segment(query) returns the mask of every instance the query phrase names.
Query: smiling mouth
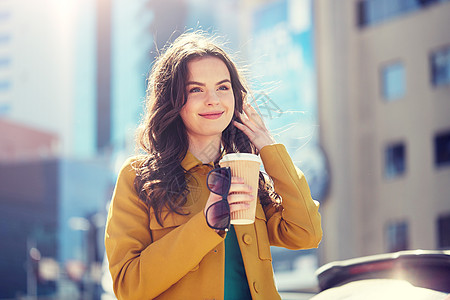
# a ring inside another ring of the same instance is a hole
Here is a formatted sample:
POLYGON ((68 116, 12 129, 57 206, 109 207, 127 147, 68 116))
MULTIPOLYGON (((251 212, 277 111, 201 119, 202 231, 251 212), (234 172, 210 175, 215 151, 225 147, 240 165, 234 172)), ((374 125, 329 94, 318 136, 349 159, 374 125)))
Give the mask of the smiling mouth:
POLYGON ((224 112, 223 111, 221 112, 215 112, 199 114, 200 116, 205 118, 208 119, 216 119, 220 117, 221 117, 224 112))

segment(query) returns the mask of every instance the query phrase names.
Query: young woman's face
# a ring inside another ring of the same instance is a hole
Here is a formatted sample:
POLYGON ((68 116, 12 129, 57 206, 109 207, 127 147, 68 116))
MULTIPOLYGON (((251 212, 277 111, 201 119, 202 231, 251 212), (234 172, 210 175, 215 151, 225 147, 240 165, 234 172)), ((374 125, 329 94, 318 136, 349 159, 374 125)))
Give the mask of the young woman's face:
POLYGON ((218 58, 208 56, 194 59, 188 62, 188 78, 185 86, 186 88, 187 102, 182 108, 180 114, 187 130, 188 135, 190 139, 202 139, 215 136, 220 138, 223 131, 230 123, 234 113, 235 101, 229 72, 224 62, 218 58))

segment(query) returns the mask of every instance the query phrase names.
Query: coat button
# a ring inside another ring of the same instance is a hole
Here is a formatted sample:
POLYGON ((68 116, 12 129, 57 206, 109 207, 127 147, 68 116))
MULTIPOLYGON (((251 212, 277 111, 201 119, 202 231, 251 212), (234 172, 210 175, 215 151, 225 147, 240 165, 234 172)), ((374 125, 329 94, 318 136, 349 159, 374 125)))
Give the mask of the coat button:
POLYGON ((255 291, 258 293, 260 290, 260 284, 257 282, 253 282, 253 286, 255 291))
POLYGON ((250 245, 253 241, 253 240, 252 236, 248 234, 244 234, 243 236, 243 240, 245 244, 250 245))

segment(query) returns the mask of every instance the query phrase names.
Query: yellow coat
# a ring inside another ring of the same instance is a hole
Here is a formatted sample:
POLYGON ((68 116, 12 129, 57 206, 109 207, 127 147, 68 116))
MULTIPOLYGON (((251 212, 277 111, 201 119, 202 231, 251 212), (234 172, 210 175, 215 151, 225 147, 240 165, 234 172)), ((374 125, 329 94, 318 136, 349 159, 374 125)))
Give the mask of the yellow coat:
MULTIPOLYGON (((161 227, 157 222, 153 210, 148 208, 138 197, 134 188, 135 173, 131 167, 133 159, 129 159, 120 171, 110 207, 106 229, 105 244, 115 291, 118 299, 135 300, 156 299, 223 299, 224 291, 224 238, 208 227, 203 211, 209 192, 206 186, 206 176, 212 167, 201 162, 188 152, 182 163, 183 168, 191 170, 195 180, 190 180, 188 186, 190 191, 185 209, 190 215, 169 214, 161 227)), ((260 153, 266 171, 273 181, 275 189, 282 198, 282 206, 277 209, 271 206, 264 208, 258 203, 255 224, 234 226, 241 251, 252 299, 280 299, 274 283, 270 249, 270 245, 285 247, 291 249, 304 249, 317 247, 322 237, 322 233, 318 203, 312 200, 309 188, 302 172, 294 166, 284 146, 279 144, 264 147, 260 153)), ((163 219, 169 212, 163 211, 163 219)))

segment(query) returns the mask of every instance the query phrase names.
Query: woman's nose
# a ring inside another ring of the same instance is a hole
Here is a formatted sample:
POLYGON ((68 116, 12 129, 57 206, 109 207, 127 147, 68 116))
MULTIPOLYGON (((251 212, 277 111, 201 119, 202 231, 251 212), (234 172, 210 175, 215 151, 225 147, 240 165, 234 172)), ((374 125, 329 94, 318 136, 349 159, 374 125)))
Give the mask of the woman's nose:
POLYGON ((207 96, 207 104, 210 105, 216 105, 220 103, 220 99, 216 92, 214 91, 210 92, 209 92, 207 96))

